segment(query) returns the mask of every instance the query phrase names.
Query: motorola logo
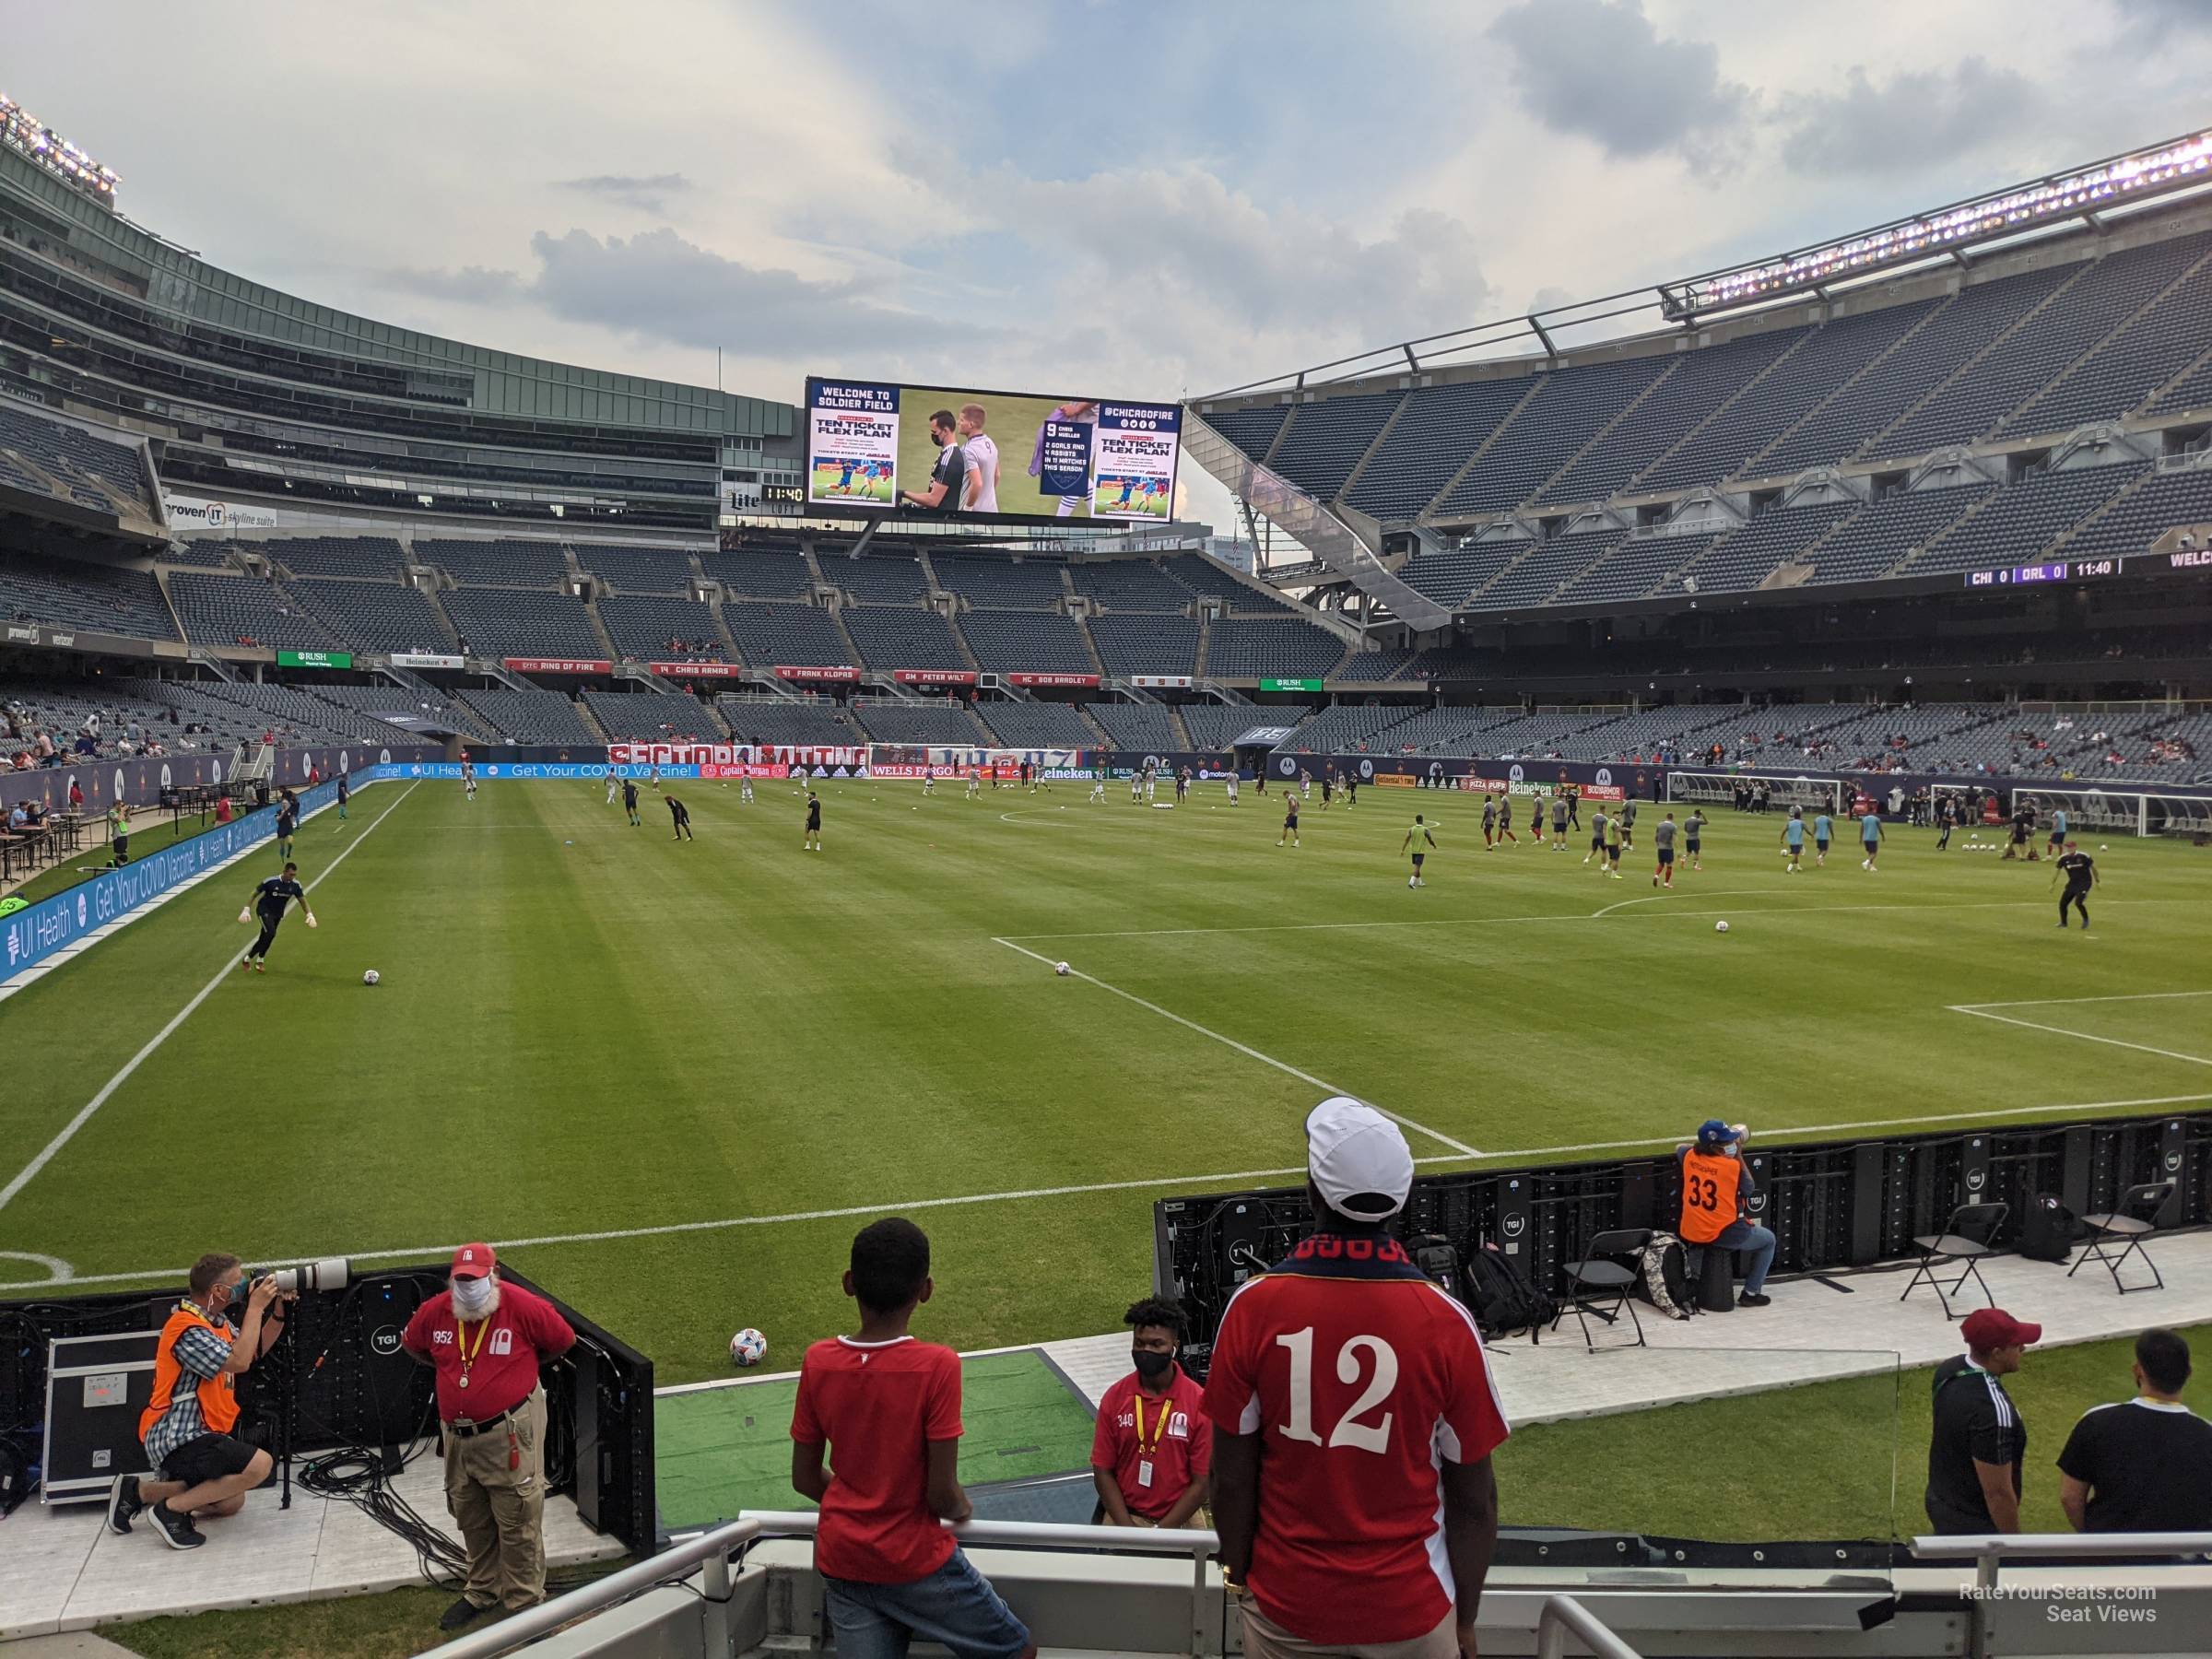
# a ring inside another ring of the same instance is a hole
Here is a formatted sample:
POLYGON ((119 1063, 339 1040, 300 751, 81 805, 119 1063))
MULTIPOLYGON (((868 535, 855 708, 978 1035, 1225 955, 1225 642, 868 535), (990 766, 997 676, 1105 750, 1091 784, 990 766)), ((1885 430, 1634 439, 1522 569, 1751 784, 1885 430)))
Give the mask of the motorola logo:
POLYGON ((1373 763, 1370 760, 1362 760, 1359 764, 1359 771, 1361 778, 1371 778, 1373 774, 1373 763))
POLYGON ((1428 770, 1428 776, 1432 780, 1441 780, 1444 773, 1444 768, 1441 762, 1431 761, 1428 770))
POLYGON ((1609 768, 1601 768, 1594 773, 1594 782, 1597 785, 1604 786, 1610 785, 1612 779, 1609 768))
POLYGON ((1523 766, 1517 763, 1511 766, 1508 773, 1509 781, 1512 782, 1519 782, 1524 781, 1525 773, 1523 766))
POLYGON ((160 769, 159 779, 160 786, 165 790, 171 787, 172 783, 172 777, 170 766, 165 762, 160 769))

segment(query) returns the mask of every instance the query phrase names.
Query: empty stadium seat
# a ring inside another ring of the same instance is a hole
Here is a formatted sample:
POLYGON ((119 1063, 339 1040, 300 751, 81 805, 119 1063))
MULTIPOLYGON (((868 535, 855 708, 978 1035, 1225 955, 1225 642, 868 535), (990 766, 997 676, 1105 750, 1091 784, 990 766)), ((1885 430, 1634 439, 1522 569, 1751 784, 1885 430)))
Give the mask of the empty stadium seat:
POLYGON ((1245 704, 1191 703, 1182 706, 1178 712, 1193 745, 1204 750, 1227 750, 1243 733, 1255 727, 1290 724, 1287 716, 1303 712, 1245 704))
POLYGON ((1090 748, 1099 747, 1101 735, 1073 705, 1039 701, 1001 700, 977 704, 974 711, 1002 745, 1017 747, 1090 748))
POLYGON ((2212 335, 2212 267, 2200 267, 2067 373, 2003 421, 1999 432, 2057 433, 2090 421, 2119 418, 2145 403, 2164 383, 2196 359, 2212 335))
POLYGON ((276 538, 255 543, 239 543, 241 551, 257 552, 298 576, 358 578, 393 582, 399 579, 404 554, 398 541, 392 537, 369 535, 352 536, 333 535, 276 538))
POLYGON ((169 578, 169 591, 188 638, 195 644, 213 646, 252 645, 266 648, 327 649, 341 644, 339 637, 288 592, 265 578, 197 571, 175 571, 169 578))
POLYGON ((586 688, 582 693, 583 701, 610 739, 652 742, 680 741, 721 741, 724 730, 708 705, 692 696, 658 694, 649 690, 627 692, 606 691, 586 688))
POLYGON ((725 602, 721 610, 724 625, 746 662, 758 665, 858 666, 857 653, 839 631, 835 618, 826 610, 800 605, 769 605, 725 602))
POLYGON ((1758 588, 1765 578, 1797 557, 1817 540, 1847 521, 1856 510, 1854 502, 1838 501, 1797 506, 1771 506, 1742 526, 1716 538, 1690 567, 1667 581, 1663 591, 1678 592, 1694 577, 1697 592, 1704 594, 1745 591, 1758 588))
POLYGON ((502 688, 455 692, 454 698, 500 737, 520 744, 553 744, 597 747, 602 740, 591 730, 567 695, 548 690, 517 691, 502 688))
POLYGON ((866 743, 866 735, 833 702, 794 702, 745 700, 724 695, 717 700, 717 709, 736 742, 760 744, 849 746, 866 743))
POLYGON ((1504 570, 1468 599, 1477 608, 1508 608, 1542 603, 1553 591, 1626 539, 1628 532, 1616 526, 1594 530, 1563 533, 1529 546, 1519 562, 1504 570))
POLYGON ((1405 394, 1394 391, 1377 394, 1341 395, 1297 406, 1288 429, 1276 447, 1270 468, 1322 500, 1333 500, 1358 461, 1402 402, 1405 394))
POLYGON ((302 579, 288 584, 288 592, 347 647, 358 652, 446 653, 454 649, 447 627, 432 600, 420 591, 394 582, 302 579))
POLYGON ((1447 512, 1476 514, 1499 511, 1527 500, 1604 427, 1677 360, 1665 356, 1594 363, 1551 372, 1495 437, 1441 505, 1447 512))
POLYGON ((1064 561, 1033 558, 1017 561, 1002 558, 935 555, 931 561, 940 583, 979 609, 1059 609, 1068 592, 1064 574, 1067 567, 1064 561))
POLYGON ((2197 469, 2152 475, 2137 488, 2105 509, 2069 540, 2063 551, 2068 559, 2142 554, 2167 531, 2178 525, 2212 522, 2212 470, 2197 469))
POLYGON ((1097 651, 1108 675, 1187 676, 1194 674, 1200 624, 1189 618, 1115 612, 1090 618, 1088 626, 1097 651))
POLYGON ((818 564, 825 580, 854 595, 863 604, 906 605, 924 599, 927 591, 927 576, 919 559, 912 556, 900 557, 865 556, 857 559, 842 554, 832 556, 818 553, 818 564))
POLYGON ((688 596, 693 580, 690 555, 684 547, 649 547, 613 544, 571 544, 578 568, 600 578, 619 594, 688 596))
POLYGON ((855 699, 849 712, 875 742, 938 747, 988 746, 993 740, 989 729, 956 702, 941 701, 905 703, 871 699, 855 699))
POLYGON ((1125 751, 1167 752, 1185 747, 1170 710, 1162 704, 1101 703, 1088 704, 1085 712, 1106 732, 1110 747, 1125 751))
POLYGON ((1327 629, 1296 618, 1226 618, 1212 622, 1207 629, 1206 674, 1223 678, 1292 677, 1322 677, 1332 673, 1347 653, 1345 641, 1327 629))
POLYGON ((449 590, 441 595, 446 613, 472 653, 488 656, 546 656, 598 660, 607 652, 593 627, 589 613, 582 601, 566 593, 464 587, 449 590))
POLYGON ((126 567, 11 551, 0 551, 0 619, 31 621, 120 634, 175 640, 176 629, 153 574, 126 567))
POLYGON ((417 559, 441 568, 462 584, 540 589, 559 586, 569 577, 566 550, 558 542, 515 538, 458 539, 418 537, 413 544, 417 559))
POLYGON ((1077 561, 1068 568, 1077 592, 1095 598, 1112 610, 1183 614, 1194 601, 1190 591, 1147 559, 1077 561))
POLYGON ((1495 539, 1469 542, 1440 550, 1420 552, 1400 570, 1401 578, 1427 597, 1455 608, 1531 547, 1524 539, 1495 539))
POLYGON ((1203 417, 1216 431, 1255 461, 1265 461, 1289 412, 1287 406, 1277 404, 1221 411, 1203 417))
POLYGON ((1823 541, 1814 554, 1814 583, 1860 582, 1878 577, 1937 535, 1991 494, 1994 487, 1979 481, 1939 488, 1897 492, 1859 511, 1839 532, 1823 541))
POLYGON ((1900 573, 1916 576, 2039 561, 2044 547, 2146 474, 2148 469, 2136 463, 2038 474, 1998 491, 1983 508, 1918 553, 1900 573))
POLYGON ((1415 517, 1506 418, 1535 382, 1532 375, 1418 388, 1386 444, 1376 453, 1346 498, 1356 507, 1383 520, 1415 517))
POLYGON ((971 667, 945 618, 934 612, 912 607, 864 605, 846 609, 841 618, 865 665, 888 669, 935 669, 964 671, 971 667))
POLYGON ((769 600, 801 598, 809 594, 814 579, 805 559, 794 548, 787 551, 746 549, 712 551, 701 554, 700 562, 706 577, 722 584, 733 595, 769 600))
POLYGON ((601 596, 597 603, 601 619, 618 653, 639 661, 729 661, 732 656, 715 623, 712 608, 703 603, 658 595, 617 594, 601 596))
POLYGON ((1616 545, 1601 559, 1551 594, 1551 603, 1566 605, 1611 602, 1645 597, 1669 574, 1700 557, 1718 538, 1712 535, 1663 535, 1633 536, 1616 545))
POLYGON ((962 614, 959 629, 982 668, 998 672, 1043 672, 1085 674, 1097 672, 1078 623, 1065 616, 1036 612, 976 610, 962 614))

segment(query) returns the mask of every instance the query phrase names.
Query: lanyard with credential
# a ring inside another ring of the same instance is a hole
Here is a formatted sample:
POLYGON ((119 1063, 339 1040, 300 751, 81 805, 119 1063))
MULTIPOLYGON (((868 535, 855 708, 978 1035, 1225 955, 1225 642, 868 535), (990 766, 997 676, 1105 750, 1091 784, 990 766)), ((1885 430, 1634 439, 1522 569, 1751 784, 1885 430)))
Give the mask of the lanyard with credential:
POLYGON ((488 1318, 480 1323, 476 1347, 473 1351, 469 1347, 464 1322, 456 1314, 456 1337, 461 1372, 455 1382, 458 1387, 465 1389, 470 1384, 469 1371, 476 1359, 481 1353, 488 1329, 488 1318))
POLYGON ((1140 1391, 1132 1396, 1138 1452, 1140 1455, 1148 1457, 1156 1453, 1166 1434, 1174 1403, 1171 1395, 1162 1399, 1160 1412, 1148 1441, 1146 1431, 1144 1396, 1140 1391))

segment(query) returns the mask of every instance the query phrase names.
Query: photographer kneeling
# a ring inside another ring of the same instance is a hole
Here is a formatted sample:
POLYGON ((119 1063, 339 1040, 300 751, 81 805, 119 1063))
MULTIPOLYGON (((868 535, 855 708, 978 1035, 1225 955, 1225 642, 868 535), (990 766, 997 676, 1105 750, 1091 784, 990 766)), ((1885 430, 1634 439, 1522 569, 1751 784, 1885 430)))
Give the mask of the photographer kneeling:
POLYGON ((193 1549, 206 1542, 194 1519, 234 1515, 242 1508, 246 1492, 266 1480, 273 1465, 269 1452, 250 1446, 231 1434, 239 1416, 233 1381, 274 1345, 283 1329, 285 1305, 296 1298, 279 1291, 274 1277, 263 1277, 247 1288, 240 1257, 210 1252, 191 1269, 188 1293, 165 1322, 157 1347, 153 1394, 140 1419, 140 1439, 158 1480, 121 1475, 112 1485, 108 1517, 112 1531, 128 1533, 135 1516, 149 1510, 158 1533, 171 1548, 193 1549), (233 1327, 227 1312, 243 1295, 242 1323, 233 1327))

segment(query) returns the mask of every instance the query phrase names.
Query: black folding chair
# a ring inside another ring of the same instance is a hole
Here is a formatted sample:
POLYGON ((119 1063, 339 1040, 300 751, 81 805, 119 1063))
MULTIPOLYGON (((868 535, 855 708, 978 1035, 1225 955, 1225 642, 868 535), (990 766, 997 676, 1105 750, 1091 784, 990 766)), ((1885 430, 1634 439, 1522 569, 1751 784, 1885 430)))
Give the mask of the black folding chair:
POLYGON ((1914 1274, 1900 1298, 1900 1302, 1924 1280, 1935 1289, 1947 1320, 1960 1317, 1951 1310, 1950 1300, 1971 1279, 1979 1286, 1989 1306, 1994 1306, 1994 1299, 1980 1272, 1979 1260, 1997 1253, 1994 1241, 2008 1214, 2009 1205, 1999 1201, 1964 1204, 1953 1211, 1943 1231, 1935 1235, 1915 1236, 1911 1241, 1921 1256, 1914 1274), (1964 1262, 1965 1267, 1959 1279, 1947 1288, 1936 1278, 1935 1267, 1964 1262))
POLYGON ((2086 1215, 2081 1219, 2088 1230, 2084 1252, 2069 1271, 2069 1278, 2086 1261, 2096 1260, 2111 1273, 2118 1293, 2163 1288, 2162 1276, 2144 1247, 2144 1241, 2158 1230, 2157 1217, 2175 1191, 2176 1182, 2170 1180, 2134 1186, 2124 1191, 2118 1207, 2112 1212, 2086 1215), (2130 1287, 2121 1281, 2121 1269, 2130 1255, 2139 1255, 2153 1275, 2153 1284, 2130 1287), (2108 1253, 2108 1246, 2120 1245, 2117 1256, 2108 1253))
POLYGON ((1570 1307, 1576 1312, 1589 1352, 1596 1351, 1587 1320, 1593 1315, 1607 1325, 1614 1324, 1624 1309, 1629 1312, 1637 1338, 1633 1346, 1647 1346, 1630 1292, 1637 1282, 1641 1253, 1653 1237, 1651 1229, 1625 1229, 1602 1233, 1590 1240, 1583 1259, 1564 1264, 1570 1288, 1556 1314, 1552 1328, 1556 1331, 1570 1307), (1623 1265, 1622 1256, 1638 1265, 1623 1265))

